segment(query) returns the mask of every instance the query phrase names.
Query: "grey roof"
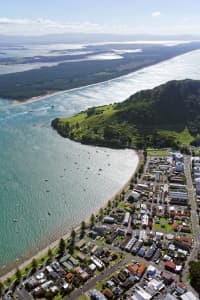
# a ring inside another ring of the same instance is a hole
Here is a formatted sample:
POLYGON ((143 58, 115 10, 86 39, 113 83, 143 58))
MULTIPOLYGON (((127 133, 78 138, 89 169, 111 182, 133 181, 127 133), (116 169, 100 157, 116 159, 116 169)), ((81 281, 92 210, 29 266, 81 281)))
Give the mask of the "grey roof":
POLYGON ((99 291, 95 289, 94 288, 91 292, 92 299, 101 300, 107 300, 103 294, 99 291))
POLYGON ((172 295, 171 294, 167 294, 165 298, 162 300, 177 300, 177 298, 176 298, 172 295))
POLYGON ((189 291, 189 292, 186 293, 179 297, 183 300, 198 300, 198 299, 195 295, 195 294, 189 291))

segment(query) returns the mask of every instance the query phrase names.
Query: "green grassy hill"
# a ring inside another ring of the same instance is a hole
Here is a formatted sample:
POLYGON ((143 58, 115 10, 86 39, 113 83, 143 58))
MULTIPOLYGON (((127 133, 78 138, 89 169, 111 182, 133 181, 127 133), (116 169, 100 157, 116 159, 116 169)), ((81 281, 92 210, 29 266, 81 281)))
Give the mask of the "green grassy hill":
POLYGON ((200 138, 198 134, 200 131, 200 81, 187 79, 180 81, 171 81, 153 89, 139 92, 133 95, 123 102, 106 106, 91 108, 72 117, 66 118, 56 119, 52 121, 52 127, 58 131, 62 136, 67 137, 73 140, 86 144, 119 148, 130 147, 136 148, 153 147, 178 147, 192 143, 197 145, 200 144, 200 138))

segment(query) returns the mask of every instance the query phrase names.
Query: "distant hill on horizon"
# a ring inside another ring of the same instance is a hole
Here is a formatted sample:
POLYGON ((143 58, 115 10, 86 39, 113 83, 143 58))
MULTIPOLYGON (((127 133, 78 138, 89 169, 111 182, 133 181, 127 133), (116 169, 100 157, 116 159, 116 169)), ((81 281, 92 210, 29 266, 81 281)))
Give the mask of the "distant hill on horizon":
POLYGON ((4 74, 0 75, 0 97, 6 99, 22 101, 22 102, 34 97, 42 96, 54 93, 60 91, 72 89, 89 85, 105 81, 125 75, 146 67, 150 66, 180 55, 196 50, 200 50, 200 42, 188 42, 168 46, 164 44, 131 44, 124 46, 123 44, 112 46, 107 44, 99 45, 91 45, 85 47, 86 51, 79 55, 70 55, 61 52, 42 56, 23 57, 19 60, 16 58, 0 58, 0 64, 8 64, 10 67, 20 62, 28 65, 37 62, 44 63, 55 63, 52 65, 47 65, 40 68, 35 68, 21 72, 4 74), (112 59, 112 55, 107 59, 103 58, 99 59, 99 55, 114 54, 121 53, 117 50, 124 50, 125 48, 132 51, 126 51, 118 56, 118 59, 112 59), (92 53, 91 55, 86 52, 92 53))
POLYGON ((169 40, 174 41, 178 40, 183 41, 183 40, 188 41, 200 41, 200 35, 161 35, 139 34, 118 34, 106 33, 108 34, 100 33, 72 33, 68 32, 70 33, 55 34, 37 35, 33 36, 13 35, 8 35, 0 34, 0 46, 4 44, 10 44, 17 43, 21 44, 26 43, 39 43, 43 44, 48 43, 83 43, 106 42, 124 42, 132 40, 133 41, 143 40, 150 41, 165 41, 169 40))
POLYGON ((86 111, 69 118, 56 119, 52 121, 52 126, 63 136, 85 144, 118 148, 138 148, 155 147, 159 148, 164 147, 173 147, 177 148, 191 144, 196 145, 200 145, 200 80, 195 80, 188 79, 177 81, 171 81, 150 90, 141 91, 131 96, 126 100, 120 103, 94 108, 90 108, 86 111))

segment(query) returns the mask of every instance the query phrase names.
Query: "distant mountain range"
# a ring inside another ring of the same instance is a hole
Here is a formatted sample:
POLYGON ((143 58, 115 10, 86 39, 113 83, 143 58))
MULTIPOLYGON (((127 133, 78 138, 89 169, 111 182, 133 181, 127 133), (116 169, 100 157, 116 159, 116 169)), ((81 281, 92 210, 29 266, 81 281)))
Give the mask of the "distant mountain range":
POLYGON ((75 117, 56 119, 52 121, 52 126, 63 136, 82 143, 86 144, 119 148, 132 147, 130 148, 161 147, 173 147, 178 148, 189 144, 200 145, 200 81, 187 79, 179 81, 171 81, 167 83, 150 90, 144 90, 133 95, 123 102, 106 106, 91 108, 74 116, 75 117))
POLYGON ((38 36, 22 36, 12 35, 14 36, 6 35, 0 35, 0 45, 7 45, 33 43, 37 44, 60 43, 84 43, 107 42, 117 42, 138 41, 169 41, 167 40, 174 41, 191 41, 200 40, 200 36, 194 35, 163 35, 165 36, 142 34, 129 35, 121 34, 104 34, 100 33, 96 34, 72 33, 65 33, 63 34, 53 34, 38 36))

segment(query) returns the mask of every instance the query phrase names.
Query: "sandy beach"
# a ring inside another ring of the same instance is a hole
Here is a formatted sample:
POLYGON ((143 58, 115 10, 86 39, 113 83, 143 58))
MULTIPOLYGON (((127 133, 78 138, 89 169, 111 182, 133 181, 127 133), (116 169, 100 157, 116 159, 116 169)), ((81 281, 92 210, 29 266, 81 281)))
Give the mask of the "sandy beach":
POLYGON ((125 78, 123 77, 129 76, 134 73, 138 71, 143 70, 150 68, 155 65, 157 65, 163 62, 165 62, 179 56, 181 56, 191 52, 195 51, 197 50, 191 50, 193 51, 189 51, 180 55, 174 55, 173 57, 166 59, 164 59, 155 63, 151 63, 143 67, 138 67, 134 69, 134 70, 123 75, 114 77, 108 80, 98 82, 89 84, 83 86, 61 90, 59 91, 55 91, 47 92, 46 94, 34 97, 32 97, 23 101, 16 100, 18 99, 13 100, 12 105, 14 106, 18 106, 30 104, 36 102, 41 101, 49 97, 50 96, 54 96, 65 93, 65 92, 70 91, 80 90, 83 88, 95 86, 101 83, 110 82, 116 79, 125 78))
MULTIPOLYGON (((52 249, 59 245, 58 244, 61 238, 65 239, 66 240, 70 237, 70 233, 69 230, 66 234, 59 237, 44 248, 39 251, 34 255, 30 255, 30 257, 29 257, 22 262, 18 261, 13 262, 10 266, 1 271, 0 282, 4 282, 9 278, 16 272, 16 268, 23 269, 31 263, 34 258, 37 259, 41 258, 41 257, 46 255, 49 249, 52 249)), ((129 186, 130 181, 136 172, 138 168, 140 161, 140 156, 137 152, 137 159, 138 157, 137 165, 134 171, 126 183, 110 198, 105 201, 105 205, 101 208, 103 208, 107 207, 108 201, 113 201, 117 196, 121 194, 121 192, 129 186)), ((80 229, 80 224, 75 227, 76 232, 80 229)), ((98 214, 99 210, 98 211, 94 211, 94 214, 98 214)), ((86 221, 86 223, 89 223, 89 217, 86 221)))

